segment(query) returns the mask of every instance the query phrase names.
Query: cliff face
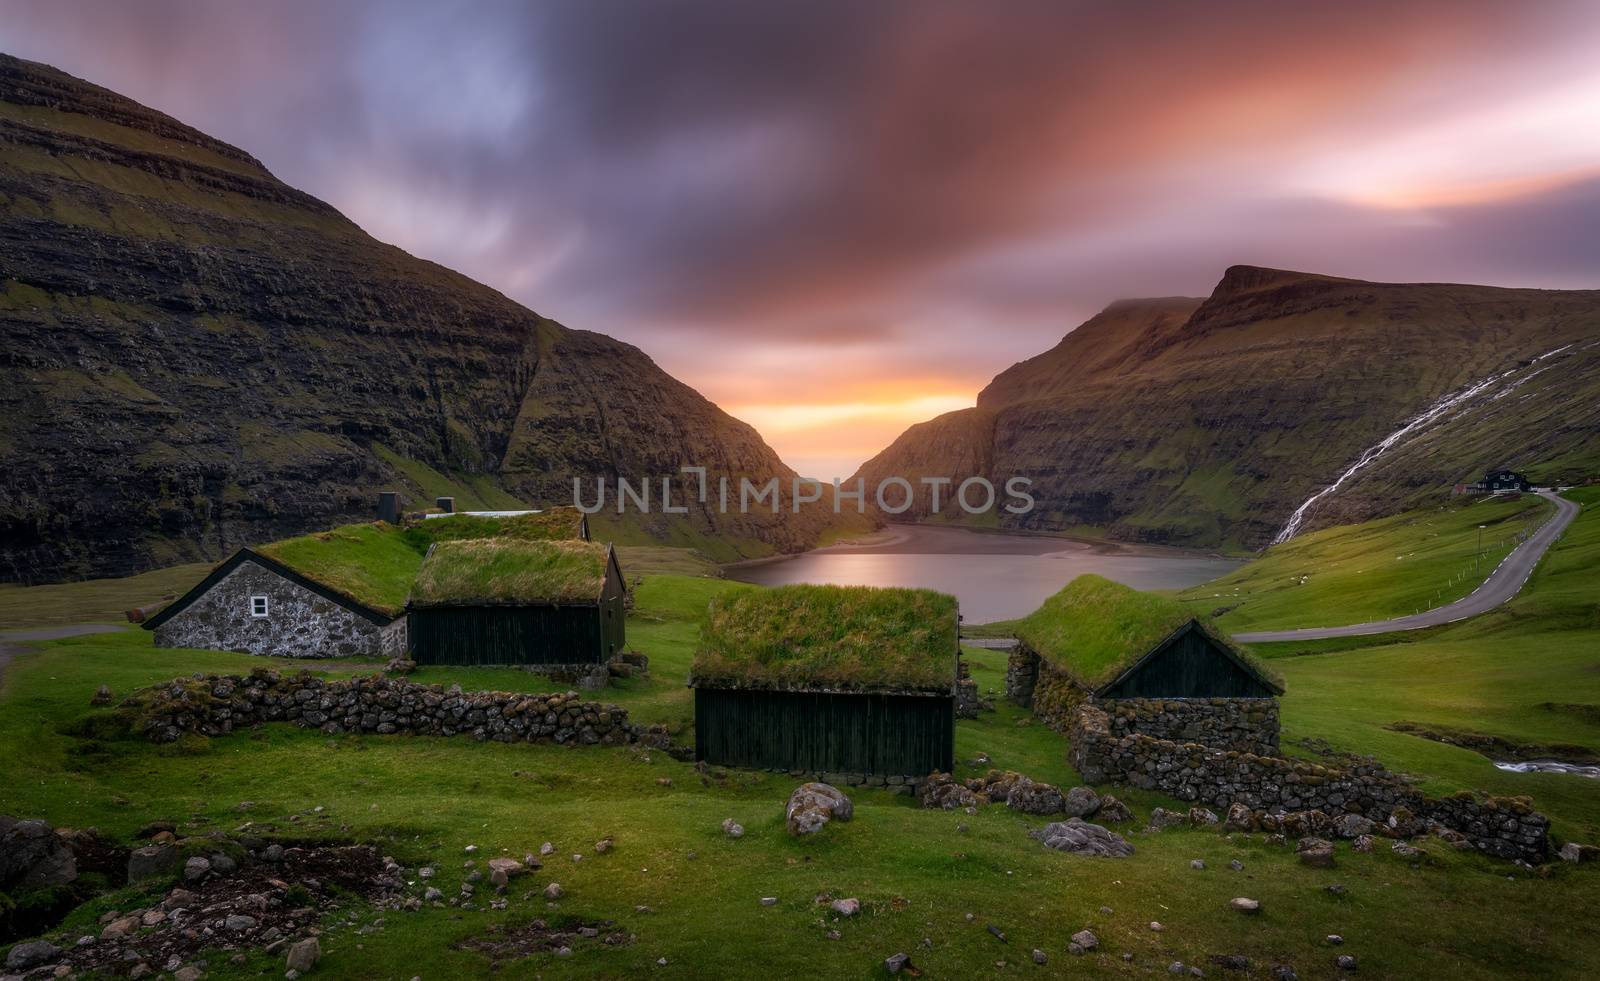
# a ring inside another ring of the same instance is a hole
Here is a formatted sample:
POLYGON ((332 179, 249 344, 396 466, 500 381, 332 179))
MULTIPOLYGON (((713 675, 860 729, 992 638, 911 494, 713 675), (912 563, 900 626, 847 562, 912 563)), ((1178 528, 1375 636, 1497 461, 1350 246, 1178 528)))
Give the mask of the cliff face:
POLYGON ((1036 530, 1087 529, 1129 540, 1196 546, 1255 547, 1268 543, 1300 502, 1333 481, 1372 446, 1442 399, 1487 379, 1499 379, 1407 436, 1312 510, 1306 527, 1366 518, 1400 508, 1501 464, 1524 468, 1544 479, 1582 478, 1600 467, 1600 292, 1522 290, 1440 284, 1380 284, 1252 267, 1233 267, 1209 298, 1118 302, 1068 335, 1053 350, 1003 371, 980 395, 977 406, 913 428, 861 469, 869 483, 903 469, 952 476, 1032 477, 1037 506, 1028 516, 1002 516, 1004 526, 1036 530), (950 430, 968 434, 958 454, 945 451, 950 430))
MULTIPOLYGON (((250 155, 125 98, 42 65, 0 57, 0 401, 0 580, 38 581, 121 574, 168 562, 221 555, 240 545, 371 516, 377 489, 400 488, 416 503, 447 492, 472 505, 570 504, 573 478, 661 477, 688 463, 735 474, 793 476, 758 434, 665 373, 633 346, 554 323, 465 277, 372 239, 331 207, 276 180, 250 155)), ((698 507, 686 516, 625 521, 626 531, 705 545, 726 557, 804 548, 817 542, 829 516, 715 516, 698 507)))

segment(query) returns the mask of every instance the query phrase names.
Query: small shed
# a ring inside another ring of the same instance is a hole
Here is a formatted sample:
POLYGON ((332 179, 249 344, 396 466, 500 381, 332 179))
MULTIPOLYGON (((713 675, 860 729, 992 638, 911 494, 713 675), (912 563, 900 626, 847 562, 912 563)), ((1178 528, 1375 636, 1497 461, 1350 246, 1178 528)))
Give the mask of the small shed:
POLYGON ((1278 698, 1283 685, 1269 669, 1238 646, 1208 620, 1172 599, 1135 590, 1098 576, 1080 576, 1017 625, 1018 646, 1008 668, 1007 695, 1058 728, 1066 728, 1075 707, 1088 701, 1107 711, 1115 731, 1273 755, 1278 752, 1278 698))
POLYGON ((793 585, 769 589, 743 588, 713 600, 705 618, 689 684, 695 691, 696 758, 712 764, 849 776, 920 779, 935 771, 951 771, 954 760, 955 691, 959 653, 957 601, 949 595, 918 589, 793 585))
POLYGON ((312 658, 356 656, 378 659, 398 655, 406 649, 405 598, 422 556, 399 537, 393 526, 378 522, 348 526, 237 551, 189 591, 141 623, 154 633, 156 646, 227 650, 258 655, 312 658))
POLYGON ((513 538, 440 540, 425 555, 408 602, 412 658, 420 664, 515 665, 604 681, 606 664, 625 644, 624 580, 612 546, 582 541, 531 541, 513 538))

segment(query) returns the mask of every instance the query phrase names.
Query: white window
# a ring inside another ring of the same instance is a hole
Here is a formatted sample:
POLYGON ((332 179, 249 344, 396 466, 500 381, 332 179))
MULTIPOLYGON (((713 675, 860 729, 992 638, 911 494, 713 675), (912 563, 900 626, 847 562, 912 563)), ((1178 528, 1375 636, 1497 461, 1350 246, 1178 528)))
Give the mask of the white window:
POLYGON ((252 595, 250 598, 250 612, 252 617, 263 618, 269 616, 269 597, 265 595, 252 595))

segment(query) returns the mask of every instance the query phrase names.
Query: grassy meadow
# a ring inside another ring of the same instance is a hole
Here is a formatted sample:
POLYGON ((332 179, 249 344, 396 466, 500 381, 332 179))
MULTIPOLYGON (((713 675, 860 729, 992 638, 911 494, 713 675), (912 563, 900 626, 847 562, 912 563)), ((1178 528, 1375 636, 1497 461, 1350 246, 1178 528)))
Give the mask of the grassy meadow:
MULTIPOLYGON (((1558 862, 1535 873, 1425 842, 1425 862, 1338 847, 1335 869, 1310 869, 1259 836, 1176 829, 1151 834, 1124 828, 1137 853, 1123 860, 1081 858, 1047 851, 1026 835, 1045 821, 992 806, 973 814, 925 811, 882 790, 851 789, 857 816, 802 842, 784 833, 782 803, 798 781, 778 773, 709 771, 634 749, 478 744, 468 739, 324 735, 283 725, 160 748, 121 734, 87 701, 100 683, 118 692, 197 671, 245 672, 264 660, 230 653, 155 649, 141 630, 52 641, 17 657, 0 680, 0 810, 128 837, 148 820, 177 820, 186 833, 233 830, 247 821, 287 837, 336 836, 376 841, 408 866, 434 862, 447 897, 466 874, 464 847, 519 856, 550 840, 558 850, 543 870, 514 882, 506 912, 435 909, 378 915, 358 907, 329 923, 315 976, 360 978, 463 977, 489 973, 488 959, 459 945, 494 925, 543 918, 616 922, 637 937, 629 946, 578 945, 570 957, 540 954, 496 966, 500 977, 878 977, 884 956, 905 950, 925 976, 1162 976, 1174 960, 1223 976, 1269 977, 1273 965, 1291 964, 1302 978, 1335 978, 1335 954, 1355 954, 1363 977, 1574 978, 1600 970, 1589 911, 1600 901, 1600 869, 1558 862), (863 914, 841 921, 817 899, 857 896, 863 914), (1101 946, 1080 958, 1066 952, 1069 935, 1089 927, 1101 946), (1249 975, 1225 974, 1210 957, 1237 954, 1251 959, 1249 975), (1234 895, 1261 899, 1264 912, 1248 918, 1227 909, 1234 895), (538 893, 552 880, 568 893, 553 910, 538 893), (735 841, 718 828, 730 816, 748 830, 735 841), (617 847, 599 856, 593 842, 608 834, 617 847)), ((1593 603, 1592 572, 1600 563, 1600 521, 1586 509, 1516 601, 1489 616, 1390 643, 1258 650, 1286 678, 1285 742, 1312 736, 1418 775, 1432 791, 1470 787, 1533 795, 1564 838, 1600 839, 1600 784, 1571 776, 1500 773, 1479 754, 1385 728, 1398 720, 1490 732, 1510 739, 1600 745, 1600 723, 1567 706, 1600 706, 1600 616, 1593 603)), ((748 587, 712 578, 646 573, 629 620, 629 645, 651 656, 651 676, 622 680, 606 695, 642 722, 663 722, 690 739, 693 702, 685 686, 701 616, 715 597, 748 587)), ((979 774, 976 757, 1065 786, 1076 784, 1062 737, 1001 702, 996 711, 957 725, 958 775, 979 774)), ((415 679, 482 689, 551 690, 545 679, 507 669, 426 668, 415 679)), ((138 887, 98 899, 71 915, 61 934, 87 933, 102 912, 148 904, 138 887)), ((283 964, 254 951, 242 967, 212 957, 206 977, 281 976, 283 964)), ((991 696, 1003 686, 1004 655, 969 648, 973 675, 991 696)), ((1154 805, 1179 806, 1159 796, 1104 787, 1127 799, 1141 820, 1154 805)), ((362 672, 368 665, 311 665, 335 676, 362 672)))

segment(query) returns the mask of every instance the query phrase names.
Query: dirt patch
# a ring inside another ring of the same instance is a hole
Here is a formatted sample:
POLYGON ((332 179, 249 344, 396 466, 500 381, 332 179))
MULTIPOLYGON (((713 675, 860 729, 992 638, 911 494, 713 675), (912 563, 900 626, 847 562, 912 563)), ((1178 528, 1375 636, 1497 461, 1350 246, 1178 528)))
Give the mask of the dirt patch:
POLYGON ((240 853, 236 843, 218 842, 213 869, 197 879, 189 878, 153 906, 108 913, 97 927, 83 933, 96 939, 80 946, 76 935, 58 939, 64 950, 59 962, 78 970, 125 976, 143 963, 152 971, 174 970, 204 952, 226 952, 262 948, 272 951, 308 933, 330 910, 353 898, 381 904, 399 898, 405 886, 401 870, 368 845, 287 846, 268 843, 238 859, 223 857, 240 853))
POLYGON ((1600 764, 1600 754, 1586 746, 1571 744, 1559 744, 1519 743, 1489 734, 1404 721, 1399 721, 1387 726, 1389 730, 1471 750, 1497 761, 1509 760, 1520 761, 1547 760, 1554 759, 1581 765, 1600 764))
POLYGON ((635 936, 611 921, 550 921, 535 919, 521 926, 497 925, 489 928, 485 933, 468 939, 456 945, 457 949, 473 951, 487 955, 493 962, 509 961, 539 953, 569 952, 579 944, 596 944, 608 946, 625 946, 634 942, 635 936))

